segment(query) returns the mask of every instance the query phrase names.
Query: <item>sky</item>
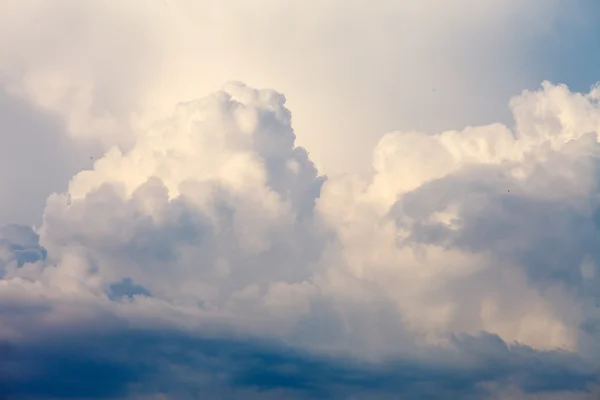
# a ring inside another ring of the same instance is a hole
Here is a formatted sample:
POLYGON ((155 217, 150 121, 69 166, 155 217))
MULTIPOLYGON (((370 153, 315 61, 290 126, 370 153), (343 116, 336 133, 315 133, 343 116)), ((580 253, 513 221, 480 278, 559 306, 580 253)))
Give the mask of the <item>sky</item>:
POLYGON ((0 397, 19 400, 88 399, 356 399, 591 400, 600 397, 600 88, 600 7, 593 0, 460 0, 346 1, 134 0, 125 1, 26 0, 0 4, 0 397))

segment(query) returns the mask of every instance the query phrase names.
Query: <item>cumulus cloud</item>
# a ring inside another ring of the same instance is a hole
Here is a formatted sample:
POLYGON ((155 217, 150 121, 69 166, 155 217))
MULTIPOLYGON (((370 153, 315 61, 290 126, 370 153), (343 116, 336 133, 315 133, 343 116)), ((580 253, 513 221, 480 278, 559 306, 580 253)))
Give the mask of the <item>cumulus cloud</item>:
POLYGON ((481 329, 500 333, 506 339, 537 345, 575 348, 583 343, 578 331, 584 317, 580 312, 586 302, 597 297, 589 291, 596 283, 596 216, 598 206, 596 198, 597 133, 598 125, 597 88, 588 94, 569 93, 568 88, 545 83, 542 90, 517 97, 511 103, 516 122, 514 131, 499 125, 467 128, 461 132, 451 131, 432 136, 415 133, 393 133, 383 138, 374 152, 375 177, 372 182, 340 181, 326 185, 322 197, 325 212, 337 227, 351 266, 357 275, 383 282, 390 296, 396 297, 399 307, 408 307, 408 320, 426 328, 481 329), (328 204, 329 196, 338 200, 328 204))
POLYGON ((98 398, 115 399, 259 398, 424 399, 597 399, 600 382, 600 283, 598 161, 600 154, 600 88, 581 92, 550 83, 505 100, 551 74, 557 28, 592 20, 598 8, 583 1, 577 9, 567 0, 422 2, 377 0, 369 9, 355 1, 285 2, 261 0, 250 5, 228 0, 61 1, 61 6, 42 0, 0 3, 0 366, 0 397, 18 399, 98 398), (545 50, 531 51, 540 40, 550 43, 545 50))
POLYGON ((1 388, 13 398, 101 397, 106 398, 192 398, 201 393, 223 398, 301 398, 320 396, 339 398, 529 398, 587 398, 598 384, 599 284, 597 159, 599 154, 599 90, 576 94, 564 86, 544 83, 538 91, 525 91, 510 102, 515 128, 497 124, 429 135, 417 132, 393 132, 383 137, 373 152, 374 177, 366 179, 354 174, 328 178, 320 174, 304 148, 298 146, 285 96, 273 90, 259 90, 234 81, 205 98, 179 104, 170 117, 155 122, 127 151, 115 146, 71 179, 66 190, 48 197, 40 229, 11 225, 0 231, 0 336, 3 354, 1 388), (100 388, 89 376, 104 376, 108 383, 100 388))
POLYGON ((224 82, 235 78, 255 87, 274 87, 287 95, 299 144, 311 150, 311 159, 324 175, 351 172, 371 173, 370 152, 383 133, 395 129, 430 132, 508 119, 505 101, 520 89, 534 87, 549 77, 559 81, 592 81, 584 67, 565 71, 563 60, 597 71, 588 53, 575 54, 571 49, 599 36, 588 28, 596 26, 597 7, 586 0, 573 7, 571 0, 485 1, 462 0, 458 3, 378 0, 367 10, 357 2, 323 0, 317 5, 303 2, 263 0, 250 6, 238 1, 188 0, 104 0, 89 2, 62 0, 59 6, 46 0, 27 0, 0 5, 0 125, 1 155, 0 191, 7 194, 0 201, 0 223, 38 224, 45 200, 52 191, 63 192, 69 178, 116 144, 126 153, 153 122, 168 117, 176 104, 216 90, 224 82), (45 177, 35 172, 44 169, 45 177))

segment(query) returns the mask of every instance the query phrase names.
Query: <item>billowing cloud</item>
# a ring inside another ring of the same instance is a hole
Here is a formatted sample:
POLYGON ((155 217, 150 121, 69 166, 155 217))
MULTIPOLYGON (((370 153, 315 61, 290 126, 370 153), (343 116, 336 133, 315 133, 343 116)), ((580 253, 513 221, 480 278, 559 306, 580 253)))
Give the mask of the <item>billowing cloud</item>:
MULTIPOLYGON (((68 179, 116 144, 126 152, 153 123, 169 116, 176 104, 217 90, 222 83, 236 78, 254 87, 274 87, 287 95, 299 144, 308 149, 322 174, 334 175, 356 171, 367 176, 371 171, 370 151, 384 133, 395 129, 431 132, 496 121, 507 123, 510 116, 505 107, 507 99, 522 89, 536 87, 545 79, 578 84, 577 91, 588 87, 598 66, 589 53, 572 50, 599 37, 594 31, 598 10, 593 0, 583 0, 574 8, 571 0, 485 1, 460 0, 449 5, 446 1, 376 0, 368 9, 353 0, 323 0, 317 5, 307 2, 262 0, 250 6, 239 1, 207 0, 100 0, 92 2, 61 0, 60 7, 48 0, 24 0, 0 5, 0 123, 1 156, 0 191, 7 194, 0 201, 0 223, 38 224, 45 200, 52 191, 63 192, 68 179), (46 169, 44 178, 35 171, 46 169), (583 66, 571 70, 568 65, 583 66)), ((596 42, 585 45, 596 49, 596 42)))
POLYGON ((408 320, 427 329, 481 329, 504 333, 504 338, 545 346, 576 347, 580 342, 578 327, 582 322, 578 304, 598 297, 591 288, 597 286, 597 203, 596 190, 598 109, 596 89, 586 95, 570 93, 567 88, 546 83, 540 92, 524 94, 511 102, 516 124, 514 132, 501 125, 470 127, 460 132, 451 131, 429 136, 413 132, 388 134, 374 151, 375 176, 371 182, 360 182, 355 179, 331 181, 325 186, 319 206, 337 229, 351 267, 358 276, 381 282, 400 307, 407 307, 408 320))
POLYGON ((562 68, 548 61, 563 48, 556 36, 563 28, 576 37, 599 13, 595 4, 562 0, 402 1, 377 0, 368 8, 354 1, 286 2, 262 0, 248 4, 226 0, 62 1, 26 0, 0 6, 0 398, 35 399, 339 398, 344 399, 598 399, 600 384, 600 277, 599 228, 600 88, 583 92, 544 81, 540 89, 524 91, 562 68))
POLYGON ((179 104, 172 116, 155 122, 127 151, 115 146, 71 179, 66 191, 49 196, 39 230, 10 224, 0 232, 0 337, 2 353, 0 387, 13 398, 191 398, 208 395, 220 398, 476 398, 592 398, 597 395, 599 315, 597 231, 600 205, 597 187, 600 114, 598 88, 582 94, 546 82, 538 91, 524 92, 509 103, 515 119, 514 129, 497 124, 429 135, 417 132, 393 132, 383 137, 373 152, 374 175, 369 180, 353 174, 328 178, 320 174, 305 149, 297 146, 285 95, 273 90, 259 90, 234 81, 205 98, 179 104))

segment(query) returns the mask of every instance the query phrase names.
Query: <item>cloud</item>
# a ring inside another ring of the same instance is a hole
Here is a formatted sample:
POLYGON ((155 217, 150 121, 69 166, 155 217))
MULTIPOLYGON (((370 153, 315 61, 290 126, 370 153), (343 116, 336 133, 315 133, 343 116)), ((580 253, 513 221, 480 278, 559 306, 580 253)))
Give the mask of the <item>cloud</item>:
POLYGON ((23 224, 39 224, 47 196, 54 191, 64 191, 69 178, 88 164, 90 155, 95 155, 98 149, 86 142, 74 143, 65 138, 63 125, 61 119, 23 100, 9 94, 0 85, 0 139, 3 143, 0 147, 0 187, 2 194, 0 201, 0 225, 17 222, 23 224))
POLYGON ((431 2, 378 0, 368 11, 354 1, 326 0, 315 6, 300 2, 263 0, 255 6, 240 5, 238 1, 132 0, 125 4, 112 0, 82 3, 74 0, 63 1, 60 8, 45 0, 26 0, 0 6, 0 134, 2 139, 0 183, 0 223, 38 224, 45 200, 52 192, 64 192, 68 179, 116 144, 126 152, 153 123, 169 116, 176 104, 216 90, 222 82, 237 78, 255 87, 274 87, 286 94, 293 111, 298 143, 308 149, 322 174, 371 173, 369 149, 374 147, 383 133, 396 129, 428 132, 496 121, 507 122, 506 99, 524 88, 535 88, 543 78, 576 83, 581 91, 593 80, 594 63, 588 52, 574 52, 583 43, 594 49, 596 6, 587 0, 572 8, 572 1, 562 0, 521 2, 492 0, 479 4, 464 0, 449 7, 444 1, 431 2), (43 178, 36 171, 47 170, 43 178))
POLYGON ((361 182, 350 179, 326 185, 321 196, 324 212, 338 231, 351 268, 361 277, 378 281, 405 311, 405 320, 420 330, 442 329, 485 330, 501 333, 503 338, 541 346, 578 347, 585 342, 579 335, 579 326, 586 317, 580 313, 587 302, 597 301, 592 289, 597 275, 595 214, 598 116, 596 89, 586 95, 569 92, 567 88, 546 83, 539 92, 527 92, 511 101, 516 127, 514 131, 499 125, 468 128, 461 132, 451 131, 432 136, 412 132, 391 134, 383 138, 374 153, 374 166, 377 172, 372 182, 361 182), (585 265, 587 273, 582 274, 580 266, 585 265), (336 200, 330 206, 327 198, 336 200))
MULTIPOLYGON (((310 149, 316 162, 328 173, 354 171, 369 172, 370 158, 364 148, 373 148, 382 133, 395 129, 416 129, 427 132, 510 118, 503 110, 507 98, 525 87, 534 87, 549 76, 561 79, 566 73, 555 73, 552 65, 561 65, 565 52, 579 44, 581 37, 596 37, 583 29, 582 15, 593 20, 598 8, 584 3, 575 8, 569 0, 534 1, 492 0, 481 3, 465 0, 457 3, 379 0, 366 10, 358 1, 325 0, 317 6, 303 2, 262 0, 251 7, 237 1, 133 0, 124 4, 111 0, 84 3, 66 0, 59 9, 49 1, 27 0, 1 8, 3 30, 0 45, 0 79, 7 90, 61 117, 71 137, 98 139, 106 149, 117 143, 127 148, 135 142, 136 132, 170 113, 174 104, 217 89, 222 82, 235 78, 257 87, 276 87, 288 95, 301 145, 310 149), (563 29, 574 35, 566 44, 563 29)), ((573 54, 573 60, 589 60, 589 54, 573 54)))
POLYGON ((599 386, 600 284, 598 168, 599 88, 583 92, 595 63, 587 51, 576 52, 572 43, 593 45, 597 6, 586 0, 575 6, 567 0, 418 2, 379 0, 367 9, 356 1, 325 0, 318 3, 264 0, 249 5, 227 0, 62 1, 61 6, 42 0, 0 4, 0 369, 0 395, 16 399, 91 398, 121 399, 266 398, 597 399, 599 386), (575 90, 545 82, 540 89, 523 91, 505 107, 507 98, 548 78, 577 83, 575 90))
POLYGON ((44 260, 47 255, 46 250, 39 246, 39 236, 28 227, 17 225, 5 225, 0 228, 0 272, 3 277, 6 268, 22 267, 26 264, 33 263, 44 260))
POLYGON ((64 337, 30 343, 26 346, 5 346, 1 367, 9 373, 0 382, 5 394, 17 399, 41 398, 157 398, 161 395, 167 398, 194 398, 200 395, 226 399, 249 398, 379 398, 383 399, 401 396, 406 399, 459 397, 464 398, 483 398, 489 390, 483 383, 490 380, 507 385, 515 384, 524 386, 524 392, 538 396, 557 391, 574 396, 585 396, 584 387, 595 378, 594 371, 572 355, 537 352, 519 346, 510 349, 495 336, 457 339, 460 349, 457 353, 431 352, 437 362, 396 359, 378 364, 365 363, 350 359, 335 359, 307 353, 278 343, 248 340, 191 336, 177 332, 144 330, 120 332, 101 336, 90 333, 84 337, 64 337), (107 353, 106 348, 119 349, 107 353))
POLYGON ((586 93, 573 93, 566 87, 545 82, 539 90, 523 92, 509 103, 515 118, 514 130, 497 123, 430 135, 417 132, 393 132, 383 137, 373 152, 374 175, 370 180, 351 174, 340 177, 323 177, 296 139, 284 94, 269 89, 259 90, 234 81, 203 99, 180 103, 171 117, 155 122, 127 151, 115 146, 71 179, 65 192, 49 196, 40 229, 9 224, 0 233, 0 337, 3 353, 1 387, 13 398, 131 398, 215 396, 221 398, 361 398, 526 398, 534 395, 577 399, 593 395, 598 379, 598 313, 597 176, 599 110, 597 87, 586 93))

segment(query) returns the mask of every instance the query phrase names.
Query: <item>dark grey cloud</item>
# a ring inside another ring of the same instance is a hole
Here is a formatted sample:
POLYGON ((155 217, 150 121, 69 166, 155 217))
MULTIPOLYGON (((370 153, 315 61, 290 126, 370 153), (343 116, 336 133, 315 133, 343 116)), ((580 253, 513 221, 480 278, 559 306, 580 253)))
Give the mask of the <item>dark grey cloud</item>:
POLYGON ((455 337, 454 341, 457 351, 432 351, 421 359, 392 359, 376 363, 312 354, 292 348, 280 342, 249 339, 227 335, 218 338, 195 336, 173 331, 131 330, 113 327, 107 332, 81 331, 75 335, 65 330, 61 335, 48 338, 37 337, 34 342, 20 343, 4 342, 1 347, 0 372, 0 389, 9 399, 120 399, 159 394, 176 399, 215 398, 230 399, 279 397, 297 399, 338 398, 342 399, 361 398, 444 399, 450 398, 483 399, 490 395, 488 387, 490 383, 521 388, 524 393, 570 392, 574 394, 585 393, 598 378, 597 371, 591 363, 574 354, 563 352, 540 352, 524 346, 508 346, 495 335, 455 337))
MULTIPOLYGON (((597 195, 598 189, 592 185, 589 197, 569 196, 569 192, 577 182, 573 181, 569 184, 554 176, 542 176, 548 173, 547 166, 543 166, 526 181, 518 181, 506 175, 507 166, 486 167, 479 166, 464 169, 444 178, 426 183, 414 191, 405 195, 392 209, 391 215, 396 216, 399 227, 414 221, 411 235, 404 243, 427 243, 477 252, 490 251, 500 266, 503 262, 513 263, 522 268, 531 283, 542 289, 556 284, 563 285, 579 296, 586 298, 600 295, 597 289, 600 276, 600 233, 597 217, 600 206, 597 195), (435 213, 443 211, 449 205, 459 205, 457 218, 461 221, 460 229, 454 229, 445 224, 428 219, 435 213), (581 267, 587 256, 594 262, 589 266, 595 271, 585 277, 581 267), (533 191, 539 189, 540 181, 547 187, 547 196, 541 196, 533 191)), ((582 162, 589 162, 592 168, 600 168, 597 155, 582 162)))
POLYGON ((118 282, 109 285, 108 295, 111 300, 120 299, 118 298, 127 297, 132 298, 137 295, 147 296, 151 296, 151 292, 142 286, 137 284, 130 278, 124 278, 118 282))
POLYGON ((31 227, 13 224, 0 226, 0 277, 4 276, 6 267, 13 263, 19 268, 28 263, 34 263, 38 261, 44 261, 47 256, 47 251, 39 245, 39 236, 33 231, 31 227))

